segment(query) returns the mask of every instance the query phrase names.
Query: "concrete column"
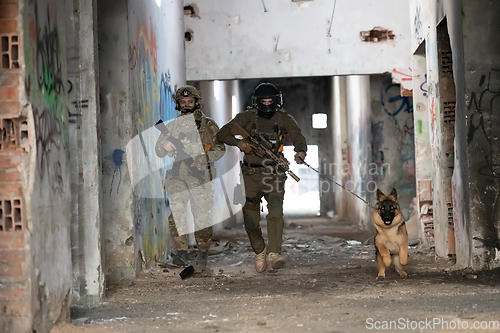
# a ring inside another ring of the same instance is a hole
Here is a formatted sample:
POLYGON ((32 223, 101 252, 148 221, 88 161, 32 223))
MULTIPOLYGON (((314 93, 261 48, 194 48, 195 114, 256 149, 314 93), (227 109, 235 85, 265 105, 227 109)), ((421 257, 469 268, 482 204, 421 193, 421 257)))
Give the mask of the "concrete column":
POLYGON ((415 169, 417 202, 417 206, 419 222, 418 226, 419 230, 418 236, 421 241, 430 247, 434 247, 434 227, 432 197, 432 182, 433 174, 432 153, 430 139, 429 109, 428 105, 429 101, 428 95, 427 70, 425 52, 425 46, 423 43, 420 49, 413 56, 413 98, 414 120, 415 148, 415 169))
MULTIPOLYGON (((213 180, 214 192, 216 197, 223 196, 224 200, 217 201, 212 209, 211 215, 214 219, 214 230, 216 231, 230 224, 237 223, 242 223, 242 204, 234 204, 234 189, 240 181, 240 170, 239 166, 240 152, 236 147, 226 146, 226 152, 223 158, 216 162, 215 167, 217 171, 217 178, 213 180)), ((240 83, 237 79, 228 81, 200 81, 199 85, 202 96, 202 102, 204 106, 204 112, 216 122, 220 128, 232 119, 234 114, 235 115, 243 110, 241 98, 240 83)))
POLYGON ((103 160, 102 165, 102 190, 103 220, 106 221, 103 233, 105 239, 106 277, 111 280, 130 279, 136 277, 136 269, 134 257, 134 214, 132 202, 132 190, 126 158, 134 158, 126 155, 126 145, 132 138, 131 134, 133 126, 129 103, 130 98, 129 71, 124 69, 128 68, 129 59, 128 8, 128 2, 102 0, 98 2, 99 16, 98 29, 100 45, 104 45, 99 49, 99 67, 101 72, 107 74, 99 76, 100 93, 103 100, 101 104, 101 144, 103 160), (113 44, 109 42, 113 35, 113 44))
POLYGON ((500 185, 498 181, 500 172, 500 143, 497 139, 500 135, 500 64, 498 36, 500 17, 500 2, 481 0, 476 1, 464 0, 460 9, 455 2, 447 1, 453 11, 455 20, 449 20, 449 25, 455 24, 458 34, 456 38, 451 38, 453 50, 461 50, 460 42, 463 42, 464 65, 454 62, 454 68, 457 72, 464 71, 465 75, 462 87, 457 84, 457 110, 460 122, 456 123, 457 158, 461 157, 468 163, 467 176, 463 175, 465 165, 460 161, 461 172, 454 178, 460 181, 459 186, 468 186, 470 196, 459 194, 453 198, 464 199, 464 225, 470 229, 462 229, 463 240, 469 231, 470 235, 466 240, 470 242, 471 257, 469 263, 475 269, 497 268, 500 264, 500 253, 498 249, 500 241, 500 185), (461 137, 465 137, 465 126, 467 126, 467 145, 461 137), (466 149, 468 160, 463 156, 466 149), (465 93, 459 88, 464 87, 465 93), (460 18, 464 21, 461 26, 460 18))
MULTIPOLYGON (((369 179, 368 176, 368 164, 371 160, 371 140, 370 99, 370 78, 367 74, 363 76, 348 76, 346 80, 347 96, 347 124, 348 134, 347 159, 349 166, 350 178, 346 183, 346 188, 355 193, 362 198, 368 201, 370 200, 370 194, 368 190, 374 190, 367 188, 369 179)), ((359 221, 360 226, 371 227, 371 216, 369 207, 362 201, 356 197, 349 194, 347 202, 349 219, 359 221)))
MULTIPOLYGON (((332 96, 333 98, 332 107, 333 129, 332 127, 333 143, 333 150, 335 170, 333 179, 343 186, 348 179, 348 174, 346 169, 347 163, 347 135, 346 82, 346 77, 342 76, 334 76, 332 79, 332 96)), ((345 196, 351 195, 335 184, 334 185, 335 193, 335 214, 342 219, 347 219, 346 203, 347 203, 345 196)))
POLYGON ((78 20, 80 29, 76 29, 80 47, 79 74, 79 84, 78 101, 86 101, 85 112, 81 112, 79 149, 75 153, 79 155, 78 168, 79 175, 78 198, 78 220, 79 228, 78 237, 80 260, 79 264, 80 268, 82 300, 87 303, 95 303, 102 299, 104 292, 104 282, 102 243, 101 181, 101 154, 99 133, 100 123, 98 80, 97 39, 96 0, 91 1, 79 0, 77 9, 79 14, 78 20))

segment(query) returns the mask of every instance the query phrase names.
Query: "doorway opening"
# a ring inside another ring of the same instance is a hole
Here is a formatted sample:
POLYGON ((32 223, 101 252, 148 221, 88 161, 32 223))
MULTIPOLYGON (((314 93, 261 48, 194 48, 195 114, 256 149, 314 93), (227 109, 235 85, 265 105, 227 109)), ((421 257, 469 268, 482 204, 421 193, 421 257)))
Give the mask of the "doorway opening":
MULTIPOLYGON (((300 178, 299 183, 289 176, 285 182, 285 196, 283 204, 284 215, 289 216, 320 216, 320 210, 319 177, 317 173, 304 165, 299 165, 294 162, 294 156, 295 154, 293 146, 284 146, 284 156, 290 163, 290 170, 300 178)), ((318 169, 319 165, 318 145, 308 145, 307 161, 313 168, 318 169)), ((264 217, 267 213, 267 204, 263 198, 263 209, 264 217)))

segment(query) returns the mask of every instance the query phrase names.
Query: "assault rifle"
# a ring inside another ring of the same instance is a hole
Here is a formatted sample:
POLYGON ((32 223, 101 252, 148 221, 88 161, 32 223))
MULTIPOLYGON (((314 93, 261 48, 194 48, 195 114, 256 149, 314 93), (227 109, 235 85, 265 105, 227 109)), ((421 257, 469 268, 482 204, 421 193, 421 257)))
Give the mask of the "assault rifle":
POLYGON ((278 157, 275 153, 271 151, 272 144, 268 141, 261 135, 259 136, 260 140, 256 137, 252 136, 242 127, 238 124, 233 124, 233 134, 240 135, 252 145, 254 149, 258 149, 261 150, 273 160, 279 168, 290 175, 295 181, 299 182, 300 178, 292 172, 289 168, 290 163, 283 157, 278 157))
POLYGON ((185 163, 188 168, 188 173, 196 178, 200 181, 200 185, 204 183, 204 175, 203 171, 198 170, 193 164, 194 162, 192 156, 185 152, 185 148, 179 138, 174 138, 170 133, 165 125, 161 119, 154 125, 158 130, 167 137, 170 142, 175 146, 176 153, 176 157, 173 164, 172 169, 172 177, 178 177, 179 175, 180 167, 182 163, 185 163))

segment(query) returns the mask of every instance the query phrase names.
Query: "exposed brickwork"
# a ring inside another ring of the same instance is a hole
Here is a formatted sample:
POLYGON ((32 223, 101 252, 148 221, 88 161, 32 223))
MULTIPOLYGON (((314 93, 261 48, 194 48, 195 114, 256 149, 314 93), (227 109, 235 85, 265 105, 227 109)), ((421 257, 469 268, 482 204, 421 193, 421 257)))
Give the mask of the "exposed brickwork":
POLYGON ((23 267, 26 261, 24 249, 18 249, 14 250, 6 250, 0 252, 0 278, 19 278, 24 276, 24 272, 23 267))
POLYGON ((0 301, 3 301, 11 299, 23 299, 26 295, 26 288, 21 284, 15 283, 11 283, 13 284, 5 284, 1 286, 0 287, 0 301))
POLYGON ((7 34, 5 35, 0 35, 1 49, 0 48, 1 54, 1 60, 0 64, 2 69, 19 69, 19 39, 17 34, 7 34))
POLYGON ((421 223, 423 228, 426 241, 429 247, 433 248, 435 247, 434 230, 433 206, 432 187, 432 180, 417 180, 417 188, 419 208, 419 219, 421 223))
POLYGON ((24 233, 4 232, 0 234, 0 251, 6 250, 19 249, 24 248, 25 244, 24 233))
POLYGON ((11 332, 30 331, 31 322, 30 318, 28 286, 26 277, 29 275, 27 257, 24 199, 22 184, 21 164, 27 153, 20 144, 28 139, 28 129, 27 119, 20 115, 21 110, 20 95, 24 90, 24 81, 20 67, 20 47, 22 40, 19 33, 19 11, 18 0, 0 0, 0 148, 0 332, 11 332))
POLYGON ((374 43, 381 42, 395 39, 395 35, 392 30, 390 30, 380 27, 375 27, 375 28, 369 31, 361 31, 360 34, 361 40, 364 42, 376 42, 374 43))
POLYGON ((9 119, 0 119, 0 151, 17 151, 22 152, 24 151, 21 145, 21 140, 24 138, 28 139, 28 134, 27 129, 22 126, 23 124, 27 125, 26 120, 23 116, 19 118, 9 119))
POLYGON ((5 231, 19 231, 23 230, 23 211, 20 198, 12 200, 5 199, 0 201, 0 232, 5 231))

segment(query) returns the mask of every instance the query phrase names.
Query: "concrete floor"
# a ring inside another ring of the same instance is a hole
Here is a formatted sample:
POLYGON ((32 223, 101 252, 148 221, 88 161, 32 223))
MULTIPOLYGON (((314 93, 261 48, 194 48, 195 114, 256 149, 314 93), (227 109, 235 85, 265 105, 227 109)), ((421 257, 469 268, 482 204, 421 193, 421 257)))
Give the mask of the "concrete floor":
POLYGON ((220 253, 209 256, 209 272, 183 280, 178 275, 181 269, 160 267, 144 271, 136 281, 125 281, 109 286, 105 303, 95 307, 72 307, 72 324, 63 324, 53 329, 53 333, 152 332, 250 332, 265 331, 288 332, 368 332, 372 331, 399 332, 403 330, 438 332, 446 331, 455 332, 468 326, 467 332, 500 332, 500 327, 484 327, 500 322, 500 271, 492 271, 471 273, 455 269, 453 261, 435 258, 433 252, 421 246, 410 247, 410 262, 406 268, 409 278, 403 281, 393 269, 388 270, 386 281, 376 281, 377 272, 374 261, 374 247, 361 243, 372 235, 354 228, 351 223, 319 218, 301 218, 287 221, 283 253, 287 256, 287 267, 276 273, 255 273, 253 266, 254 256, 241 226, 229 229, 218 235, 220 253))

